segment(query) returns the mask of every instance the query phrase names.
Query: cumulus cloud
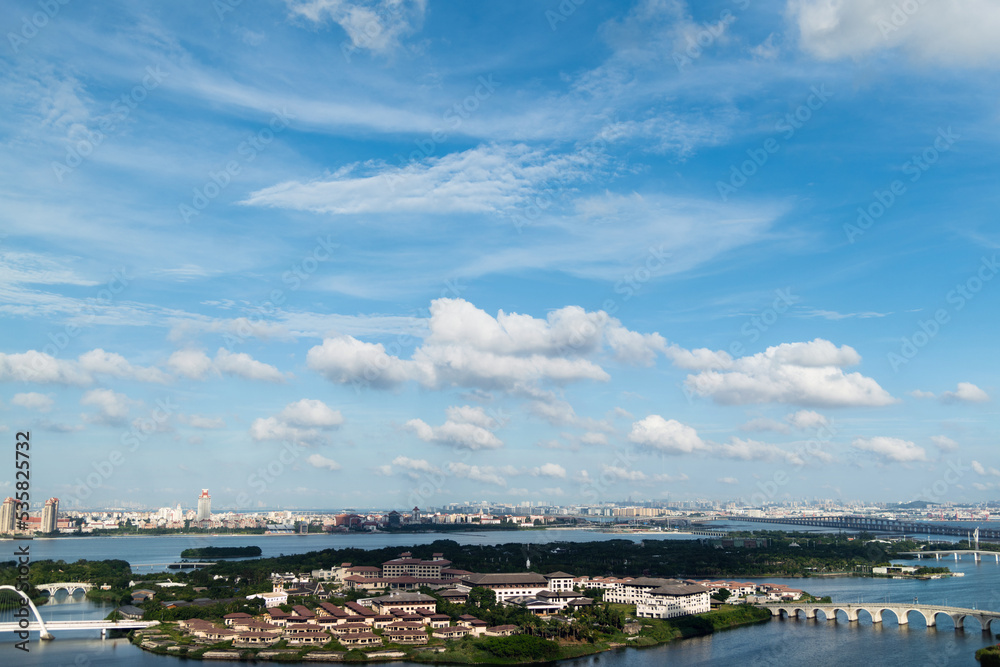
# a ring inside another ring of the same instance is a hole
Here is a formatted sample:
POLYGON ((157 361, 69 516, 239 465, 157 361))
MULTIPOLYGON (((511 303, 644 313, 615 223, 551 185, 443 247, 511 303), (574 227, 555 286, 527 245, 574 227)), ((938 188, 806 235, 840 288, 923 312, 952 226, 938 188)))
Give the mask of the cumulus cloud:
POLYGON ((317 453, 309 455, 306 459, 306 462, 310 465, 317 468, 330 470, 333 471, 340 470, 342 466, 334 460, 317 453))
POLYGON ((792 426, 801 430, 813 430, 830 425, 827 417, 817 412, 809 410, 801 410, 787 415, 784 419, 792 426))
POLYGON ((252 423, 250 429, 251 438, 258 442, 269 441, 282 441, 306 444, 322 444, 328 441, 328 432, 338 427, 343 421, 342 414, 319 401, 310 399, 302 399, 287 405, 277 416, 255 419, 252 423))
POLYGON ((955 391, 944 392, 941 396, 941 400, 946 403, 957 402, 979 403, 991 400, 987 393, 974 384, 966 382, 959 382, 955 391))
POLYGON ((208 374, 222 374, 246 379, 280 383, 285 381, 284 375, 275 367, 256 360, 246 353, 232 353, 224 348, 219 348, 214 359, 209 358, 203 351, 190 349, 174 351, 166 365, 175 373, 191 379, 200 380, 205 379, 208 374))
POLYGON ((403 456, 399 456, 392 461, 392 465, 403 469, 412 479, 417 479, 421 473, 426 474, 440 475, 442 470, 423 459, 414 459, 403 456))
POLYGON ((447 445, 461 449, 477 450, 484 449, 496 449, 502 447, 504 443, 489 429, 497 426, 497 422, 487 415, 481 407, 464 406, 460 408, 452 407, 447 410, 448 419, 444 424, 434 427, 419 419, 412 419, 405 423, 404 428, 413 432, 423 441, 447 445))
POLYGON ((1000 32, 1000 6, 989 0, 966 0, 962 2, 899 2, 895 0, 788 0, 788 15, 798 28, 800 48, 820 60, 857 59, 885 50, 898 49, 917 62, 962 66, 995 66, 1000 60, 1000 43, 995 38, 1000 32))
POLYGON ((331 408, 319 400, 303 398, 296 402, 288 404, 282 411, 278 417, 285 422, 293 426, 308 428, 314 427, 321 428, 331 428, 339 426, 343 423, 344 419, 340 411, 331 408))
POLYGON ((994 467, 987 467, 977 461, 973 460, 972 463, 972 468, 975 473, 982 476, 991 476, 1000 477, 1000 470, 994 467))
POLYGON ((133 365, 120 355, 106 352, 100 348, 82 354, 77 360, 58 359, 46 353, 32 350, 22 353, 8 354, 0 353, 0 381, 8 381, 85 386, 94 383, 94 375, 104 375, 143 382, 165 383, 170 377, 155 367, 143 367, 133 365))
POLYGON ((627 481, 636 482, 642 482, 648 479, 645 473, 639 470, 629 469, 619 466, 601 465, 601 479, 613 482, 627 481))
POLYGON ((171 378, 156 367, 142 367, 133 365, 122 356, 115 353, 110 353, 99 348, 90 351, 80 356, 78 361, 81 369, 89 373, 104 374, 119 378, 136 380, 144 382, 165 383, 171 378))
POLYGON ((885 461, 898 462, 904 462, 927 461, 925 450, 912 442, 897 438, 880 436, 869 438, 856 438, 851 445, 856 449, 873 453, 879 456, 885 461))
MULTIPOLYGON (((308 366, 333 382, 387 388, 410 380, 429 387, 455 386, 485 390, 502 389, 527 395, 537 395, 536 384, 542 382, 561 384, 588 380, 607 381, 611 376, 592 359, 606 350, 628 362, 645 363, 663 346, 658 335, 635 335, 602 311, 588 312, 578 306, 569 306, 550 312, 545 319, 501 311, 494 317, 463 299, 442 298, 432 302, 426 338, 408 360, 389 354, 381 344, 365 342, 350 336, 329 338, 308 352, 308 366)), ((549 419, 559 419, 554 412, 549 419)))
POLYGON ((942 451, 953 451, 959 449, 959 444, 951 438, 943 435, 936 435, 929 438, 935 446, 942 451))
POLYGON ((567 474, 564 467, 555 463, 546 463, 533 469, 532 474, 536 476, 543 476, 557 478, 565 478, 567 474))
POLYGON ((845 373, 842 367, 860 363, 860 357, 854 349, 846 345, 838 347, 822 338, 809 342, 789 343, 767 348, 764 352, 736 359, 724 370, 707 370, 687 377, 686 387, 696 394, 710 397, 718 404, 783 403, 822 406, 881 406, 894 403, 895 399, 874 380, 857 373, 845 373))
POLYGON ((460 462, 449 462, 446 467, 449 473, 457 477, 468 479, 474 481, 505 487, 508 484, 498 469, 491 466, 485 466, 471 465, 460 462))
POLYGON ((98 411, 96 414, 87 414, 83 415, 84 420, 93 423, 117 426, 125 424, 132 406, 140 402, 129 399, 126 395, 107 389, 94 389, 85 393, 80 401, 81 405, 97 407, 98 411))
POLYGON ((15 394, 10 401, 12 405, 42 412, 49 412, 54 405, 54 401, 50 395, 43 394, 35 392, 29 392, 15 394))
POLYGON ((733 437, 728 443, 719 445, 714 450, 716 454, 726 458, 748 461, 779 461, 794 465, 804 465, 805 461, 796 453, 784 450, 776 445, 753 440, 733 437))
POLYGON ((667 420, 658 415, 651 415, 641 420, 633 423, 628 439, 635 444, 661 452, 671 454, 691 453, 706 446, 694 429, 673 419, 667 420))

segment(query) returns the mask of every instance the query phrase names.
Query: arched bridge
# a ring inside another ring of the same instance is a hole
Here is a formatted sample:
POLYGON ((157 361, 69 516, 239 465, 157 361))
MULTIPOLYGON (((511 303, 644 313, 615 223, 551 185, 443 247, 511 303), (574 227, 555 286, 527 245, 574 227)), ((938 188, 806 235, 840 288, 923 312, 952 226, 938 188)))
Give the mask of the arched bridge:
POLYGON ((849 622, 856 622, 859 618, 859 612, 865 612, 870 615, 873 623, 881 623, 885 612, 891 612, 896 618, 899 625, 909 624, 909 613, 914 612, 920 613, 928 627, 936 626, 938 614, 944 614, 951 618, 956 629, 964 628, 965 620, 970 617, 978 620, 984 632, 990 632, 993 621, 1000 621, 1000 612, 934 605, 889 603, 862 603, 858 604, 834 603, 767 603, 756 606, 769 609, 775 618, 784 615, 795 618, 804 613, 806 619, 818 618, 818 613, 822 612, 825 619, 829 621, 837 620, 839 612, 844 612, 849 622))
MULTIPOLYGON (((764 517, 730 516, 725 520, 746 522, 810 526, 861 531, 912 534, 922 534, 947 535, 965 537, 972 531, 968 528, 933 522, 915 522, 859 516, 782 517, 778 518, 764 517)), ((1000 539, 1000 529, 990 528, 980 528, 980 538, 985 539, 1000 539)))
POLYGON ((59 583, 54 583, 38 585, 36 588, 41 591, 47 592, 51 595, 55 595, 60 590, 66 590, 69 595, 73 595, 78 589, 87 592, 93 588, 93 584, 77 582, 61 582, 59 583))

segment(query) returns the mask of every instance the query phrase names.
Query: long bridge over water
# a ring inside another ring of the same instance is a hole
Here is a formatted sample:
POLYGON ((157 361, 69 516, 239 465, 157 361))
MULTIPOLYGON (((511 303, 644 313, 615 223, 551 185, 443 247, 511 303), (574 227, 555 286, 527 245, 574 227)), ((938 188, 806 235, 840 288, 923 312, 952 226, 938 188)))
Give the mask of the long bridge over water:
MULTIPOLYGON (((972 530, 961 527, 929 522, 914 522, 877 518, 853 516, 829 517, 784 517, 780 518, 762 517, 727 516, 724 520, 758 523, 800 525, 850 530, 921 535, 944 535, 966 537, 972 530)), ((1000 539, 1000 529, 979 528, 979 536, 983 539, 1000 539)))
POLYGON ((833 603, 812 603, 792 602, 790 603, 768 603, 755 605, 770 610, 772 617, 786 616, 792 618, 804 615, 806 619, 818 619, 821 612, 826 621, 838 621, 838 612, 843 612, 848 622, 858 622, 860 612, 865 612, 870 616, 873 623, 882 623, 885 612, 891 612, 896 618, 900 626, 909 624, 909 614, 915 612, 922 616, 928 628, 936 626, 938 615, 944 614, 951 618, 956 629, 964 629, 965 620, 972 617, 979 622, 983 632, 990 632, 992 623, 1000 620, 1000 612, 936 605, 888 603, 857 604, 833 603))

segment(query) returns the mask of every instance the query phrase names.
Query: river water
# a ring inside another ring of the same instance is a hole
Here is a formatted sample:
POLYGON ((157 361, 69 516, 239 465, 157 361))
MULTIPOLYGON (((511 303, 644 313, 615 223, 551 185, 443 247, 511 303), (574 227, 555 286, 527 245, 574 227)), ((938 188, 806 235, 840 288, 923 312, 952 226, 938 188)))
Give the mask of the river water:
MULTIPOLYGON (((950 618, 938 617, 938 627, 926 628, 921 616, 911 614, 909 626, 899 626, 889 613, 882 624, 873 624, 863 613, 860 622, 784 619, 648 649, 622 650, 562 663, 570 667, 658 667, 662 665, 777 665, 886 666, 976 665, 974 650, 998 641, 979 629, 974 620, 967 620, 965 631, 955 631, 950 618)), ((580 541, 623 537, 584 531, 529 531, 521 533, 474 533, 458 535, 372 535, 98 538, 36 540, 31 543, 32 559, 122 558, 132 563, 161 563, 176 560, 181 548, 211 544, 260 544, 266 557, 336 547, 378 548, 426 543, 443 537, 464 543, 580 541)), ((926 581, 849 578, 766 579, 845 602, 913 601, 1000 610, 1000 565, 992 559, 976 563, 970 557, 958 562, 951 560, 922 564, 945 565, 966 576, 926 581)), ((60 634, 55 641, 41 642, 33 634, 27 654, 14 648, 14 634, 0 634, 0 665, 88 666, 93 665, 180 667, 180 659, 149 654, 130 645, 125 639, 101 640, 96 630, 60 634)), ((54 602, 41 607, 42 618, 57 620, 104 618, 111 608, 61 594, 54 602)), ((1 554, 13 548, 13 542, 0 542, 0 561, 9 559, 1 554)), ((630 539, 656 539, 650 535, 633 535, 630 539)))

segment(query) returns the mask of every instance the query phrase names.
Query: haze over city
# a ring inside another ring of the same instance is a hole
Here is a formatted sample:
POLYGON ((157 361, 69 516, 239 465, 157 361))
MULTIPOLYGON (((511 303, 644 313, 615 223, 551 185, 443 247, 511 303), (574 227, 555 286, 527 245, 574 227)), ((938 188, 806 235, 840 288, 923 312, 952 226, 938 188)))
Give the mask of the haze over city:
MULTIPOLYGON (((400 508, 477 501, 563 505, 627 500, 787 500, 808 498, 975 503, 996 500, 998 240, 994 222, 999 7, 976 3, 896 12, 890 3, 827 0, 438 3, 415 0, 291 0, 259 4, 222 1, 149 7, 128 3, 60 3, 39 27, 31 4, 6 12, 0 63, 0 314, 0 411, 6 439, 30 430, 33 499, 60 498, 61 510, 129 502, 145 507, 193 506, 200 488, 211 488, 213 508, 400 508)), ((0 476, 0 494, 13 494, 13 471, 0 476)))

